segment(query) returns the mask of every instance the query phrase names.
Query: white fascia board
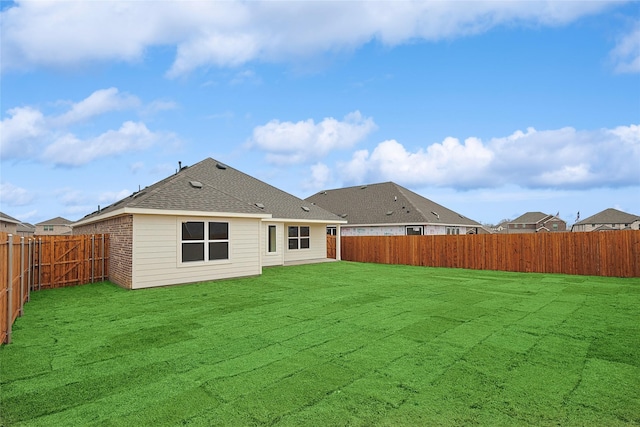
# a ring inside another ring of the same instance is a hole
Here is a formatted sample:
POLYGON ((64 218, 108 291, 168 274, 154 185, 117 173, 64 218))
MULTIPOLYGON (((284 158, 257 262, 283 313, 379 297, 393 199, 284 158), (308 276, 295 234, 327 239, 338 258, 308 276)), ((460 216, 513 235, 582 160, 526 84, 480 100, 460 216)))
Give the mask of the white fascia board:
POLYGON ((296 223, 303 223, 324 224, 347 224, 346 220, 337 221, 335 220, 321 220, 315 219, 293 218, 269 218, 267 219, 263 219, 263 221, 272 222, 296 223))
POLYGON ((271 214, 262 214, 258 213, 254 214, 243 213, 223 212, 190 211, 188 210, 166 210, 135 208, 122 208, 105 214, 82 220, 72 224, 73 226, 77 226, 89 224, 118 216, 131 214, 148 215, 177 216, 200 217, 215 217, 238 218, 249 218, 262 219, 260 220, 271 218, 271 214))

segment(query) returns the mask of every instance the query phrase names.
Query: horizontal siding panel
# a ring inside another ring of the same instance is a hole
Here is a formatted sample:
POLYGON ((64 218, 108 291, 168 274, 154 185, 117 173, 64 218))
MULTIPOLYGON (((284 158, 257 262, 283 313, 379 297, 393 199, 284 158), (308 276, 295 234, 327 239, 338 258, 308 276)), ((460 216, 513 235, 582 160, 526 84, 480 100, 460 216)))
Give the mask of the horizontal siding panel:
POLYGON ((142 288, 221 279, 226 278, 256 275, 261 273, 258 235, 260 228, 260 223, 259 219, 215 218, 215 221, 225 221, 229 223, 230 250, 230 262, 222 263, 210 262, 191 265, 184 265, 179 262, 180 229, 182 221, 210 221, 206 218, 166 217, 140 216, 137 220, 134 229, 134 288, 142 288))

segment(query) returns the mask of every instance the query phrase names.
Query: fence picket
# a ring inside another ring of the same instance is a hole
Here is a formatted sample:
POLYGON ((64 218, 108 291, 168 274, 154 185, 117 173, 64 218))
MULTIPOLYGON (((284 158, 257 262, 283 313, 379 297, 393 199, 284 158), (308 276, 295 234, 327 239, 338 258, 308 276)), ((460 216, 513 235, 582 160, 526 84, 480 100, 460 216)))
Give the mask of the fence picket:
POLYGON ((109 236, 102 234, 99 240, 90 235, 66 236, 40 236, 36 239, 28 239, 28 245, 23 238, 0 232, 0 344, 11 342, 11 327, 16 318, 23 314, 24 303, 29 301, 31 290, 78 285, 94 281, 93 268, 87 268, 87 261, 93 263, 100 259, 97 269, 102 280, 108 277, 108 264, 109 236), (93 242, 99 242, 97 255, 85 249, 89 246, 94 251, 93 242))
POLYGON ((545 233, 527 234, 444 236, 341 236, 341 259, 348 261, 414 265, 523 272, 554 273, 578 275, 591 275, 617 277, 640 277, 640 230, 620 230, 615 231, 584 233, 545 233))

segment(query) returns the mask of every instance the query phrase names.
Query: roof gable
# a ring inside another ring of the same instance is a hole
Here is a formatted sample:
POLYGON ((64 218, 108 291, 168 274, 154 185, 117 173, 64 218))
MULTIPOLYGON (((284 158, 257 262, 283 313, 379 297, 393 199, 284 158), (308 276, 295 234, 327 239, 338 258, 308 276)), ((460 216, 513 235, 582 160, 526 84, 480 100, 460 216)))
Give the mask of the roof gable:
POLYGON ((542 212, 528 212, 509 222, 515 224, 535 224, 545 219, 553 217, 552 215, 546 214, 542 212))
POLYGON ((640 220, 640 216, 620 211, 612 208, 608 208, 596 214, 575 223, 574 225, 587 224, 628 224, 640 220))
POLYGON ((2 212, 0 212, 0 221, 18 224, 21 222, 19 220, 12 217, 2 212))
POLYGON ((36 225, 68 225, 72 224, 72 221, 62 217, 56 217, 51 219, 37 223, 36 225))
POLYGON ((321 191, 305 199, 330 211, 346 219, 349 224, 424 224, 463 225, 479 227, 479 223, 468 218, 392 182, 381 183, 349 187, 345 188, 321 191))
POLYGON ((340 221, 340 218, 317 206, 310 206, 302 200, 294 196, 213 159, 208 158, 191 166, 182 168, 175 174, 98 211, 86 216, 82 221, 98 217, 125 208, 150 209, 160 211, 171 210, 262 215, 270 215, 274 218, 304 220, 340 221))

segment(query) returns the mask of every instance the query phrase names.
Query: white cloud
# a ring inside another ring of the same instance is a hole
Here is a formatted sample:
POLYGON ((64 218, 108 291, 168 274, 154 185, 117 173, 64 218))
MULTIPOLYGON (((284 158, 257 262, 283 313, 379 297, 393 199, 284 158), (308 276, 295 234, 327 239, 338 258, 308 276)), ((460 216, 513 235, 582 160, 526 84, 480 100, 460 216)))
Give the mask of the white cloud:
POLYGON ((128 2, 65 2, 63 7, 56 1, 18 1, 15 6, 7 8, 2 12, 3 30, 3 68, 72 67, 95 61, 141 61, 147 49, 157 46, 176 46, 176 57, 168 72, 169 77, 184 75, 199 67, 214 66, 238 66, 253 60, 274 61, 295 60, 325 52, 351 51, 374 39, 389 47, 422 39, 431 41, 480 33, 501 25, 562 25, 613 6, 606 2, 494 2, 476 1, 460 3, 456 2, 184 2, 170 1, 128 2))
POLYGON ((391 180, 405 185, 453 187, 464 189, 513 185, 529 188, 586 188, 640 185, 640 125, 631 125, 592 131, 578 131, 569 127, 556 130, 538 131, 530 127, 526 132, 518 131, 506 137, 494 138, 485 143, 477 138, 467 138, 463 145, 456 138, 448 137, 441 143, 436 143, 412 152, 407 151, 403 145, 393 139, 379 143, 373 151, 361 150, 355 152, 349 162, 337 165, 346 184, 356 184, 391 180))
POLYGON ((63 135, 46 148, 43 156, 58 165, 77 166, 88 163, 97 158, 111 156, 126 152, 143 150, 149 147, 161 138, 160 134, 153 133, 142 123, 127 121, 117 130, 110 130, 94 138, 83 140, 71 134, 63 135))
POLYGON ((640 73, 640 20, 638 20, 630 31, 620 38, 615 47, 611 53, 613 60, 615 63, 615 71, 622 73, 640 73))
POLYGON ((325 164, 321 163, 317 163, 311 166, 311 177, 307 180, 302 183, 302 189, 309 191, 316 191, 326 187, 331 178, 331 173, 330 168, 325 164))
POLYGON ((14 206, 22 206, 27 205, 34 200, 34 194, 23 188, 19 187, 7 182, 8 183, 1 183, 0 188, 1 200, 3 205, 14 206))
POLYGON ((136 108, 140 105, 140 101, 137 97, 126 94, 120 94, 117 88, 113 88, 97 90, 88 97, 77 103, 72 103, 70 110, 54 119, 61 126, 67 125, 86 120, 93 117, 113 111, 136 108))
POLYGON ((377 128, 372 118, 364 118, 358 110, 346 115, 342 122, 332 118, 326 118, 316 124, 313 119, 296 122, 281 122, 277 120, 273 120, 263 126, 256 127, 253 132, 253 137, 250 145, 267 152, 267 161, 276 164, 291 164, 304 162, 311 158, 318 158, 324 156, 333 150, 350 148, 362 140, 370 133, 377 128))
MULTIPOLYGON (((118 130, 107 130, 95 137, 79 137, 73 131, 73 125, 98 116, 102 116, 114 111, 137 108, 141 106, 138 98, 128 94, 121 94, 116 87, 95 91, 86 98, 78 102, 59 101, 54 104, 68 106, 67 111, 57 115, 47 115, 33 107, 18 107, 7 110, 7 116, 0 123, 0 154, 3 160, 18 158, 28 158, 61 165, 77 166, 101 157, 116 155, 128 151, 136 151, 145 149, 156 143, 165 142, 176 142, 174 134, 151 132, 143 122, 125 121, 118 130)), ((172 108, 172 104, 164 100, 161 104, 152 103, 150 108, 172 108)))
POLYGON ((8 117, 4 118, 0 123, 0 155, 3 159, 15 157, 26 157, 30 155, 38 138, 42 137, 47 131, 44 117, 42 113, 36 109, 29 107, 16 107, 8 110, 8 117))

